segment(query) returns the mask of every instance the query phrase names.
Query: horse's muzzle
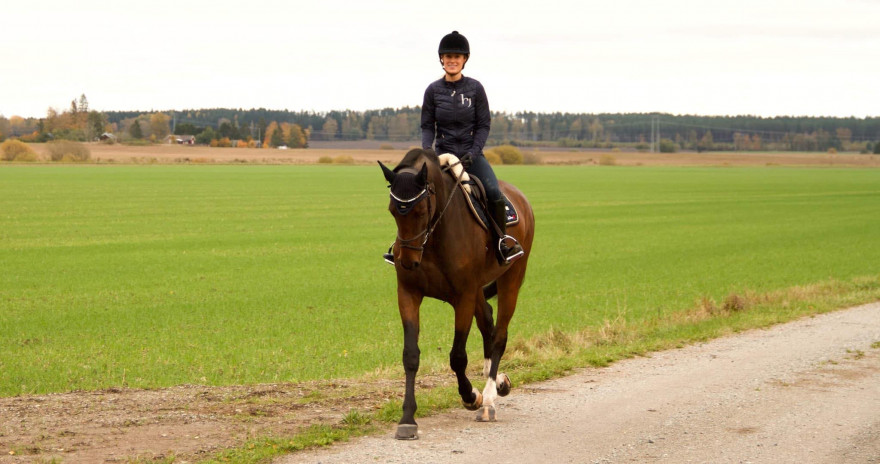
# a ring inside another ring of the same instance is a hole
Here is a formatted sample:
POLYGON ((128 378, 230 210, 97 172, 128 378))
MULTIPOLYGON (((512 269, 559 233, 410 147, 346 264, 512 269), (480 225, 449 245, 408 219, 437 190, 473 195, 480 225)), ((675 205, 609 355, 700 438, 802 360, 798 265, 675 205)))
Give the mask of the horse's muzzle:
POLYGON ((420 260, 416 259, 408 259, 404 257, 400 257, 400 263, 403 268, 407 270, 415 270, 419 268, 420 264, 420 260))

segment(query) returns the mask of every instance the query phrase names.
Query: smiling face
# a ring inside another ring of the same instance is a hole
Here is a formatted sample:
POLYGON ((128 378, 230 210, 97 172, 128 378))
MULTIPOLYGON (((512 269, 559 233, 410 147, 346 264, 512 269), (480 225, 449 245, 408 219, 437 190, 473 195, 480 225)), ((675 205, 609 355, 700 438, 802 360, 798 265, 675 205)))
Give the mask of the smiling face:
POLYGON ((466 55, 455 53, 446 53, 441 55, 440 60, 443 66, 443 68, 446 74, 446 80, 451 81, 456 81, 460 79, 462 71, 468 58, 466 55))

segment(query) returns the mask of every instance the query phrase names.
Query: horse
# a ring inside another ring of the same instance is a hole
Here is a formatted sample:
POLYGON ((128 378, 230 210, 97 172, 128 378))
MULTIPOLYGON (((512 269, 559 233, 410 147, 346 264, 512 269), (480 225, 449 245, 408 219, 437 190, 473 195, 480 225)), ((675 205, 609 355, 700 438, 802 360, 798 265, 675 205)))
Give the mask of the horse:
POLYGON ((415 380, 419 365, 419 308, 425 296, 449 303, 454 309, 454 335, 450 356, 450 366, 457 378, 459 395, 465 408, 477 412, 476 421, 492 422, 496 419, 496 398, 510 393, 511 383, 507 375, 497 371, 508 340, 508 326, 514 313, 520 288, 523 282, 534 236, 534 214, 525 196, 511 184, 500 181, 501 189, 518 213, 519 223, 507 227, 507 233, 518 240, 524 251, 523 256, 509 265, 498 264, 493 247, 489 246, 491 234, 474 216, 461 189, 461 175, 450 175, 439 163, 440 158, 431 150, 411 149, 393 171, 379 162, 390 188, 389 210, 397 225, 397 237, 393 245, 394 261, 396 270, 398 307, 403 327, 403 364, 405 372, 405 391, 402 416, 396 430, 396 439, 418 439, 418 430, 414 415, 416 411, 415 380), (468 359, 465 345, 474 319, 483 339, 485 387, 482 392, 472 387, 466 373, 468 359), (493 321, 493 307, 486 301, 497 294, 497 321, 493 321))

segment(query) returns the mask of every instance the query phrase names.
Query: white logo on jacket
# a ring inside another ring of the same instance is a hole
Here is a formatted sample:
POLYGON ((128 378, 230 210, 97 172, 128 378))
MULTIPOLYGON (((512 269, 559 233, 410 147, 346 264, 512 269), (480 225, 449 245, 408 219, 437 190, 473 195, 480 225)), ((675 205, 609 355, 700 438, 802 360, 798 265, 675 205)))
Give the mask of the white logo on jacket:
POLYGON ((462 106, 471 107, 472 103, 472 99, 468 97, 466 97, 462 94, 460 94, 461 98, 461 104, 462 106))

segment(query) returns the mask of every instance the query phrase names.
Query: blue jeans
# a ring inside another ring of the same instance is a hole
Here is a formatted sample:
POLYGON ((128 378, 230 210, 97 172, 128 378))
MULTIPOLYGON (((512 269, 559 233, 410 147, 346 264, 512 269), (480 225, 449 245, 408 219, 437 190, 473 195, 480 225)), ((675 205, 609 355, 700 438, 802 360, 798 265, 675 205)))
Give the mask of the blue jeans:
POLYGON ((480 179, 485 189, 487 197, 488 203, 491 206, 494 202, 502 200, 502 195, 497 178, 488 160, 482 155, 474 155, 472 158, 472 165, 465 170, 470 174, 480 179))

